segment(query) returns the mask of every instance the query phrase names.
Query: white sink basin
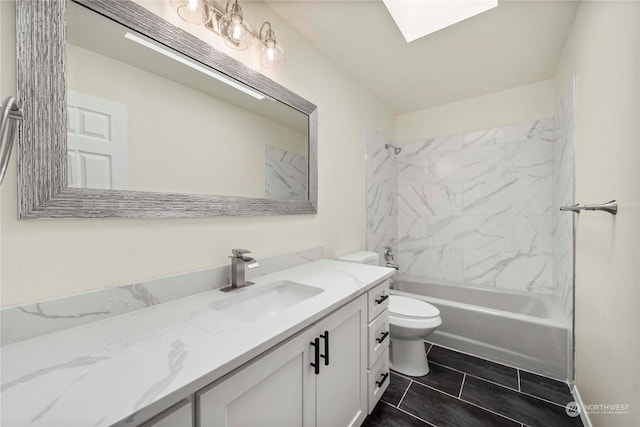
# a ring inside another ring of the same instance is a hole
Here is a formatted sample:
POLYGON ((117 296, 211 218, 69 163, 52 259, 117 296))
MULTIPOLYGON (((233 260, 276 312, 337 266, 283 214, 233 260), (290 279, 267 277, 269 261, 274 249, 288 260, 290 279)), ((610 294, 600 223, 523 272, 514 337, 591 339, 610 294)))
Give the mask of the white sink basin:
POLYGON ((231 317, 248 322, 254 322, 262 319, 266 317, 275 315, 299 303, 323 292, 323 289, 318 288, 290 281, 280 281, 261 287, 254 288, 238 289, 237 293, 225 298, 211 303, 209 307, 215 310, 222 312, 231 317))

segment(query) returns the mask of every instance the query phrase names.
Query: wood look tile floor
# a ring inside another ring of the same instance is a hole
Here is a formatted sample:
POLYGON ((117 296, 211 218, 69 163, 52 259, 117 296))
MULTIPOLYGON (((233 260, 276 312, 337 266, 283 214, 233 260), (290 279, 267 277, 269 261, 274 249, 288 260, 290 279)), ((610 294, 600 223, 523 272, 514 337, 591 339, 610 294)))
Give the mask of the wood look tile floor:
POLYGON ((415 426, 450 427, 583 427, 580 417, 569 417, 565 411, 565 405, 573 400, 568 385, 559 381, 430 344, 425 344, 430 364, 430 373, 423 377, 411 377, 392 371, 389 386, 374 410, 364 422, 363 427, 411 427, 415 426))

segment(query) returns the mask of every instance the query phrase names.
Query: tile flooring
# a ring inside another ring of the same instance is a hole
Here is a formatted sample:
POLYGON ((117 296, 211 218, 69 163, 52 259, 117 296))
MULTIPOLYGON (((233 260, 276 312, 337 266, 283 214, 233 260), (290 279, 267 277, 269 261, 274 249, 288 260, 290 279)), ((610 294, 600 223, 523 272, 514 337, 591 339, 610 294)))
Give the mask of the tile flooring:
POLYGON ((567 416, 564 406, 573 400, 567 384, 551 379, 430 344, 426 344, 430 366, 430 373, 423 377, 409 377, 392 371, 389 386, 373 412, 364 422, 363 427, 423 427, 427 426, 444 427, 524 427, 583 427, 580 418, 567 416))

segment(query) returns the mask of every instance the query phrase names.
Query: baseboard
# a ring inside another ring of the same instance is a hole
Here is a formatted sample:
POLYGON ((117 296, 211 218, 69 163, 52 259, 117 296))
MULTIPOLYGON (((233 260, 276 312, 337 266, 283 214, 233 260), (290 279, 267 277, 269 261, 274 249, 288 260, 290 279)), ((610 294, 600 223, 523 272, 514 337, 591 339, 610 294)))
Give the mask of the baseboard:
POLYGON ((578 390, 577 385, 573 384, 571 391, 573 397, 579 408, 579 413, 584 427, 594 427, 590 420, 581 397, 578 390))

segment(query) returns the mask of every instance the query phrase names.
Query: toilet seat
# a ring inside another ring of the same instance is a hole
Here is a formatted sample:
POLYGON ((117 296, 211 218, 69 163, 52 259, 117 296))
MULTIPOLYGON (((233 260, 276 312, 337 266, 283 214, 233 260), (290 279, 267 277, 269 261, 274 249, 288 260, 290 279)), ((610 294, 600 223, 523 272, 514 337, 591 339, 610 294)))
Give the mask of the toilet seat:
POLYGON ((389 321, 391 326, 393 338, 393 330, 397 331, 397 336, 403 336, 412 335, 413 333, 408 331, 414 330, 417 335, 419 330, 431 330, 439 327, 442 323, 439 310, 434 306, 424 301, 413 298, 396 295, 389 295, 389 321))
POLYGON ((390 315, 398 318, 413 319, 432 319, 440 317, 440 311, 434 306, 424 301, 413 298, 397 295, 389 295, 389 305, 388 307, 390 315))

